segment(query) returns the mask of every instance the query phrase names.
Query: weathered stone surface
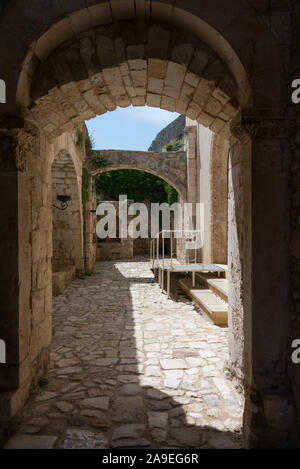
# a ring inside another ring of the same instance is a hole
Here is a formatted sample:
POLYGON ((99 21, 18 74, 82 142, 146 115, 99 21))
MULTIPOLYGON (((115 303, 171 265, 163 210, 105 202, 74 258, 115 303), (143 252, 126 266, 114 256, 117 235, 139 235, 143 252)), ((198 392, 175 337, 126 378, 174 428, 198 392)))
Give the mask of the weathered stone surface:
MULTIPOLYGON (((27 414, 21 422, 21 432, 29 439, 46 432, 57 437, 56 446, 60 448, 124 448, 153 447, 157 448, 174 447, 200 447, 203 427, 216 431, 238 433, 241 427, 243 398, 236 391, 233 385, 223 374, 222 370, 227 348, 227 330, 215 326, 197 312, 188 300, 176 302, 167 298, 154 281, 130 283, 132 278, 153 278, 148 263, 141 260, 96 263, 94 275, 84 280, 77 279, 69 285, 63 294, 54 298, 54 335, 51 354, 52 362, 49 377, 36 397, 27 406, 27 414)), ((213 445, 204 438, 203 445, 213 445)))
POLYGON ((68 449, 104 449, 108 448, 107 438, 104 434, 100 433, 95 433, 85 430, 70 430, 72 429, 66 431, 66 433, 61 441, 58 446, 59 448, 68 449))
POLYGON ((109 397, 98 397, 94 398, 88 398, 81 401, 81 404, 83 407, 100 409, 101 410, 107 410, 109 405, 109 397))
POLYGON ((139 438, 143 436, 145 432, 145 425, 139 424, 127 424, 116 428, 113 432, 112 437, 113 440, 118 440, 128 438, 139 438))
POLYGON ((8 440, 3 449, 52 449, 57 441, 57 436, 49 436, 37 435, 35 436, 23 434, 16 434, 8 440))

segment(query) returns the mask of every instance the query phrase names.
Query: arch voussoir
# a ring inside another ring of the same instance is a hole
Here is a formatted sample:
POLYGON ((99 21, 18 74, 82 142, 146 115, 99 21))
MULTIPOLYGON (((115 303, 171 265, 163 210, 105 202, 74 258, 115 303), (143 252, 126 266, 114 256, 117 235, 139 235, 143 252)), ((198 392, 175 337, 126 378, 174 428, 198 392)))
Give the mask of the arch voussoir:
POLYGON ((189 34, 161 24, 145 24, 142 30, 136 26, 134 35, 128 22, 121 22, 119 26, 111 25, 94 28, 77 35, 57 48, 36 70, 32 81, 33 85, 31 90, 32 102, 25 112, 27 118, 35 123, 42 130, 54 138, 70 128, 70 122, 74 126, 88 119, 120 107, 147 105, 181 113, 201 123, 217 133, 228 133, 228 123, 238 110, 238 86, 226 66, 207 45, 189 34))

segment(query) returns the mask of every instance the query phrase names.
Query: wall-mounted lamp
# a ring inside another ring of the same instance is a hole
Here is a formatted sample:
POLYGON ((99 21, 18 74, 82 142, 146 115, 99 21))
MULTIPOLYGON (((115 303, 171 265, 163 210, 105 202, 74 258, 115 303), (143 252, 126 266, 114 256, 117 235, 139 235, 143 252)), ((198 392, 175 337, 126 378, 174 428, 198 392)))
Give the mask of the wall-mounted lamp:
POLYGON ((60 203, 62 205, 59 207, 53 204, 54 207, 60 210, 64 210, 68 208, 68 203, 71 199, 71 196, 67 195, 57 195, 57 199, 60 203))

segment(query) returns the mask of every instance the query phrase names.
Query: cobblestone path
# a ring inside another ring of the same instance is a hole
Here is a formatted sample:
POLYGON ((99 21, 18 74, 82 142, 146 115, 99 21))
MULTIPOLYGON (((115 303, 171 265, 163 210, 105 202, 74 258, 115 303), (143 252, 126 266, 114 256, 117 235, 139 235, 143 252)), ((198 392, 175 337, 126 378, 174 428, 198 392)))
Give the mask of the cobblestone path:
POLYGON ((53 338, 51 358, 51 367, 48 380, 29 401, 17 435, 13 437, 21 445, 36 447, 42 444, 62 448, 137 448, 141 447, 158 448, 239 448, 242 443, 241 428, 243 399, 230 380, 226 378, 222 370, 227 357, 227 329, 215 326, 203 315, 196 311, 190 301, 183 299, 177 302, 169 299, 162 293, 151 272, 148 262, 136 260, 125 262, 98 262, 91 277, 75 280, 62 295, 54 298, 53 338))

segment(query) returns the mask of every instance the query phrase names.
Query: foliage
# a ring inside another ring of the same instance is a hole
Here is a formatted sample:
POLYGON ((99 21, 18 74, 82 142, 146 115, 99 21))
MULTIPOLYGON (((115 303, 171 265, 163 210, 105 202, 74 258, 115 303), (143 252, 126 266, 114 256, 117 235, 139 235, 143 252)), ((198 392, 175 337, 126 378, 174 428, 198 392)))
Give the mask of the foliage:
POLYGON ((86 150, 92 150, 94 148, 95 144, 95 140, 93 136, 92 136, 88 133, 87 135, 86 133, 85 140, 85 146, 86 150))
POLYGON ((170 205, 174 204, 173 203, 177 202, 178 199, 178 195, 176 190, 170 184, 164 183, 165 190, 167 195, 167 203, 170 205))
POLYGON ((83 280, 88 276, 92 276, 94 273, 93 269, 88 270, 85 274, 84 272, 79 272, 81 273, 76 274, 76 278, 79 279, 83 280))
POLYGON ((164 146, 161 151, 183 151, 184 149, 184 137, 185 136, 181 135, 179 136, 178 136, 177 140, 164 146))
POLYGON ((117 170, 104 172, 97 177, 96 182, 96 191, 98 195, 102 195, 106 199, 117 200, 119 199, 119 195, 126 194, 128 198, 133 200, 136 202, 142 202, 146 200, 159 203, 172 201, 176 198, 177 201, 177 193, 174 188, 158 177, 146 172, 138 170, 117 170))
POLYGON ((108 164, 107 160, 103 157, 100 151, 94 151, 95 157, 93 160, 93 165, 94 163, 95 168, 103 168, 108 165, 108 164))
POLYGON ((76 145, 82 148, 85 147, 86 150, 91 150, 93 149, 95 144, 95 140, 93 136, 89 135, 89 133, 88 133, 83 130, 76 128, 76 145))

